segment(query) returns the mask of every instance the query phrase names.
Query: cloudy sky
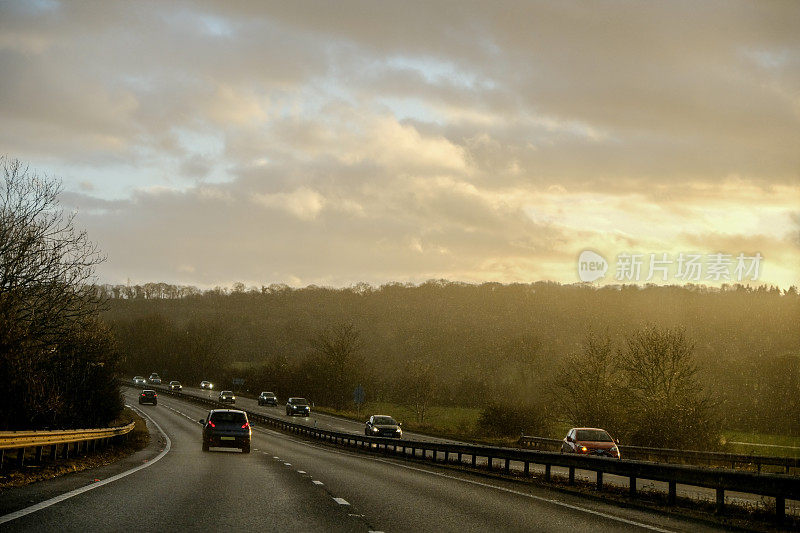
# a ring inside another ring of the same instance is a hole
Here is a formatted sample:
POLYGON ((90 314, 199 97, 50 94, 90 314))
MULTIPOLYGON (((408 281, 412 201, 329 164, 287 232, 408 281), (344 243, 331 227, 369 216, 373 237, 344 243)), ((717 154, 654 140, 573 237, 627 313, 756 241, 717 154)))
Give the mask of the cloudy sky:
POLYGON ((800 280, 800 2, 647 2, 232 2, 59 2, 55 0, 0 1, 0 155, 20 159, 41 173, 64 180, 63 206, 78 210, 80 223, 109 257, 98 273, 104 283, 163 281, 207 287, 234 283, 346 286, 357 282, 422 281, 435 277, 467 281, 578 281, 577 259, 582 250, 593 249, 612 264, 604 282, 612 281, 618 254, 743 254, 764 256, 758 280, 787 287, 800 280))

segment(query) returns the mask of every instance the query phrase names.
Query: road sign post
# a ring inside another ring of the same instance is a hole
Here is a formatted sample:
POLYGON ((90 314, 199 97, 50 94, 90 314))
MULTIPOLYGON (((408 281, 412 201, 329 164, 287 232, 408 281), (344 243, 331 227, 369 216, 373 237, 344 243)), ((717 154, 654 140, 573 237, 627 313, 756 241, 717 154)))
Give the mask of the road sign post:
POLYGON ((358 384, 354 390, 353 395, 353 401, 356 406, 357 412, 360 416, 361 412, 361 408, 365 400, 365 391, 362 385, 358 384))

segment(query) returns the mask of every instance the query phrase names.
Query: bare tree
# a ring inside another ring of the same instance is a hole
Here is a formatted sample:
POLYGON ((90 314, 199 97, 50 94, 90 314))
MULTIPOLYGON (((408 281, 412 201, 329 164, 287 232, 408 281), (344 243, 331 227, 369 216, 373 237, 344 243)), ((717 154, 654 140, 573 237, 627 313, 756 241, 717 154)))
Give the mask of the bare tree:
POLYGON ((568 356, 562 364, 554 381, 553 389, 554 393, 552 402, 569 423, 574 425, 603 427, 615 432, 620 421, 619 412, 620 406, 619 389, 621 385, 615 366, 615 355, 611 339, 607 335, 603 336, 590 332, 585 339, 580 352, 568 356))
POLYGON ((630 436, 639 444, 665 447, 714 444, 717 426, 713 403, 697 378, 698 370, 693 358, 694 344, 687 339, 682 329, 662 329, 652 326, 647 326, 626 337, 624 349, 619 352, 619 366, 625 381, 623 388, 630 436))
POLYGON ((415 415, 417 423, 424 423, 426 415, 429 415, 439 391, 439 384, 435 377, 436 373, 434 367, 429 361, 415 359, 408 362, 403 378, 399 384, 399 392, 403 404, 410 408, 415 415))
POLYGON ((341 409, 347 405, 347 401, 363 369, 363 360, 358 356, 363 344, 359 332, 352 323, 340 323, 319 333, 312 341, 312 347, 320 357, 320 366, 327 379, 326 393, 335 408, 341 409))
POLYGON ((57 198, 62 189, 59 181, 40 177, 32 173, 18 161, 0 158, 3 176, 0 192, 0 314, 7 325, 11 321, 21 326, 27 342, 41 345, 55 342, 71 321, 91 316, 99 310, 100 299, 90 286, 96 266, 105 259, 83 231, 78 231, 74 225, 75 213, 67 214, 60 208, 57 198))
MULTIPOLYGON (((94 327, 102 302, 102 291, 92 284, 95 266, 105 259, 84 232, 75 229, 74 214, 66 214, 57 202, 61 187, 59 180, 38 176, 18 161, 0 158, 2 177, 0 184, 0 375, 7 376, 7 389, 0 400, 0 428, 41 423, 53 424, 70 423, 63 415, 71 394, 80 394, 84 391, 70 380, 92 367, 92 361, 71 356, 82 352, 110 357, 102 366, 102 372, 92 372, 93 380, 102 375, 108 380, 115 370, 110 334, 94 327)), ((116 403, 107 397, 109 406, 116 403)))

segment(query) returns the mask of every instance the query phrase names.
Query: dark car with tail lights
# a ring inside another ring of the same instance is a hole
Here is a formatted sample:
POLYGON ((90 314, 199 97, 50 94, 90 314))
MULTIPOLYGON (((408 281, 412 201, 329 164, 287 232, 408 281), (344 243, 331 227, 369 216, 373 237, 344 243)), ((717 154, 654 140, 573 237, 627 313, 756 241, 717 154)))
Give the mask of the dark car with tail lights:
POLYGON ((149 403, 153 405, 157 405, 157 394, 155 390, 150 390, 148 389, 141 392, 138 400, 140 405, 142 404, 149 403))
POLYGON ((239 448, 244 453, 250 453, 251 435, 251 427, 246 413, 240 410, 226 409, 216 409, 208 412, 207 416, 199 421, 203 425, 202 436, 202 451, 208 451, 212 447, 220 447, 239 448))

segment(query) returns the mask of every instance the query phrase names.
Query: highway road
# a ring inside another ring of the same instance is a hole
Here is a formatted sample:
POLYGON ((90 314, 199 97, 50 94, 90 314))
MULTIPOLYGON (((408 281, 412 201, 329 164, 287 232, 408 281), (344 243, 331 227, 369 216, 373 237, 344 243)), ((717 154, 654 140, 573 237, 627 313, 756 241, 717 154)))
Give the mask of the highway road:
MULTIPOLYGON (((363 434, 365 423, 316 412, 312 409, 310 417, 286 417, 296 423, 330 430, 363 434)), ((237 396, 235 406, 242 409, 277 416, 285 416, 285 405, 287 398, 279 398, 278 407, 266 406, 258 406, 257 400, 245 397, 237 396)), ((217 400, 220 390, 208 390, 184 386, 182 393, 217 400)), ((404 436, 408 439, 435 442, 453 443, 457 441, 404 431, 404 436)), ((364 413, 364 422, 370 415, 379 414, 393 415, 391 413, 364 413)))
MULTIPOLYGON (((207 410, 178 398, 161 395, 158 406, 142 406, 153 436, 150 447, 117 464, 5 491, 0 499, 0 528, 10 531, 57 530, 75 531, 174 530, 313 531, 536 531, 594 530, 705 531, 713 528, 691 521, 633 509, 628 509, 535 486, 492 479, 433 466, 365 455, 304 440, 258 427, 253 431, 252 454, 229 450, 201 451, 199 420, 207 410), (52 502, 66 493, 65 500, 52 502)), ((126 400, 135 406, 135 391, 126 391, 126 400)))
MULTIPOLYGON (((283 417, 299 424, 330 430, 363 434, 364 423, 315 412, 313 408, 310 417, 289 417, 285 415, 285 398, 279 398, 278 407, 258 406, 258 400, 237 396, 235 407, 259 413, 283 417)), ((711 502, 715 501, 716 495, 714 490, 700 487, 678 485, 676 493, 678 497, 711 502)), ((728 491, 725 497, 727 503, 737 503, 752 506, 763 505, 763 499, 759 496, 728 491)), ((637 480, 637 490, 668 492, 668 483, 649 480, 637 480)), ((453 443, 463 443, 450 439, 445 439, 412 432, 404 432, 404 438, 411 440, 453 443)), ((217 400, 220 390, 207 390, 191 387, 184 387, 182 393, 217 400)), ((630 481, 628 477, 605 474, 604 479, 605 484, 628 489, 630 481)), ((591 482, 595 480, 595 472, 577 470, 576 479, 591 482)), ((794 515, 800 514, 800 508, 797 502, 789 500, 786 507, 787 514, 794 515)), ((566 477, 569 469, 554 466, 552 470, 553 475, 566 477)), ((531 465, 531 472, 543 474, 545 469, 544 465, 531 465)), ((520 472, 523 470, 523 464, 512 463, 511 468, 520 472)), ((477 464, 485 466, 487 461, 485 457, 480 457, 477 464)), ((391 413, 368 413, 364 417, 365 421, 371 414, 393 414, 391 413)), ((471 460, 465 457, 464 461, 471 460)))

